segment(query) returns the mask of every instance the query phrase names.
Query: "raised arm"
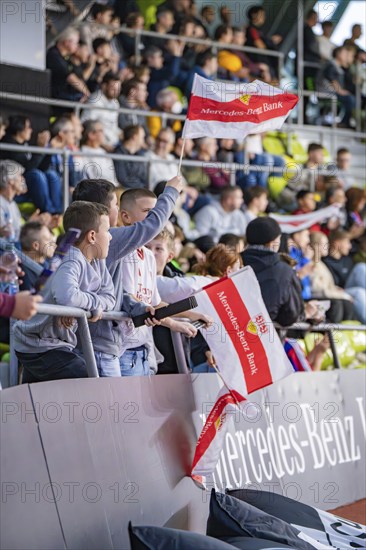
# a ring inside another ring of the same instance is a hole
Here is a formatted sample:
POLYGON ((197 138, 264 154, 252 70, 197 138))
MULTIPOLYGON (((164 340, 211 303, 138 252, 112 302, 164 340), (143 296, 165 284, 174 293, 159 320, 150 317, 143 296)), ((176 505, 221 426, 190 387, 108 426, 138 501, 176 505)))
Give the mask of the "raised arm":
POLYGON ((179 194, 183 187, 181 176, 172 179, 168 182, 164 191, 158 198, 156 206, 150 211, 145 220, 134 224, 128 227, 112 228, 111 233, 113 237, 111 243, 107 260, 107 265, 109 266, 116 261, 124 257, 138 248, 144 245, 158 235, 165 226, 171 215, 179 194))

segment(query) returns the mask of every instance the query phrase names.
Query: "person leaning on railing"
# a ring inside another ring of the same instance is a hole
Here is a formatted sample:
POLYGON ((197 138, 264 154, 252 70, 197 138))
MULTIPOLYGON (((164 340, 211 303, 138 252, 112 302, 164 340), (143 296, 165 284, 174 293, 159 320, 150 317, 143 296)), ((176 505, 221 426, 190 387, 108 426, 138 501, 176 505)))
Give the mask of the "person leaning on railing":
MULTIPOLYGON (((115 305, 115 295, 113 283, 104 261, 107 256, 111 238, 108 210, 105 206, 88 202, 76 201, 66 210, 63 220, 65 231, 71 228, 80 229, 80 236, 63 258, 61 264, 45 286, 43 296, 46 303, 79 308, 90 311, 92 315, 88 322, 94 322, 100 319, 102 312, 113 309, 115 305)), ((75 353, 77 322, 76 318, 58 317, 38 314, 33 320, 14 324, 14 347, 17 356, 23 367, 23 383, 27 383, 68 378, 87 378, 87 370, 84 358, 75 353)))

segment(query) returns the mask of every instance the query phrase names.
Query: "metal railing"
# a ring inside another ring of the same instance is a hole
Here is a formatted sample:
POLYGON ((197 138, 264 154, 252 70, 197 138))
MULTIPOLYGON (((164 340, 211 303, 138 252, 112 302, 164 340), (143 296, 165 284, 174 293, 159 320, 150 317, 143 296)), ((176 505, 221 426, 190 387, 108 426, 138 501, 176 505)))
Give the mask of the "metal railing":
MULTIPOLYGON (((152 158, 148 156, 124 155, 124 154, 76 151, 72 151, 68 149, 54 149, 42 147, 1 143, 0 150, 25 152, 48 155, 60 155, 63 159, 63 171, 62 175, 63 183, 63 202, 64 210, 68 207, 70 198, 69 173, 69 156, 76 157, 102 158, 107 156, 113 160, 118 160, 137 163, 144 163, 148 165, 148 179, 147 184, 150 189, 151 176, 151 166, 157 163, 178 166, 180 160, 174 159, 152 158)), ((246 175, 251 171, 282 175, 297 174, 299 165, 303 172, 310 172, 314 173, 314 170, 305 168, 294 161, 291 165, 286 165, 282 167, 256 165, 247 163, 228 163, 216 161, 208 162, 182 159, 182 167, 197 167, 201 169, 217 169, 229 171, 231 176, 230 184, 235 185, 237 171, 243 171, 246 175)), ((334 169, 319 168, 316 172, 317 175, 335 175, 334 169)))
MULTIPOLYGON (((93 345, 88 324, 88 319, 92 317, 91 312, 79 308, 66 306, 43 303, 36 304, 38 314, 62 317, 72 317, 78 319, 78 329, 77 333, 82 346, 82 350, 86 365, 88 377, 95 378, 99 377, 97 366, 95 358, 93 345)), ((171 330, 171 335, 179 373, 188 373, 189 371, 185 356, 180 333, 176 333, 171 330)), ((10 352, 9 381, 11 387, 18 384, 18 361, 14 349, 13 331, 11 329, 10 334, 10 352)), ((122 322, 129 322, 132 320, 126 313, 113 310, 111 311, 103 312, 101 319, 104 320, 122 322)), ((183 319, 175 319, 180 322, 183 319)))
MULTIPOLYGON (((336 340, 334 335, 338 330, 339 332, 346 331, 361 331, 366 332, 366 325, 348 324, 320 323, 316 325, 298 322, 286 327, 281 326, 275 323, 275 327, 279 333, 284 333, 289 330, 303 332, 317 332, 326 334, 328 336, 333 359, 334 369, 340 369, 341 367, 336 347, 336 340)), ((366 347, 366 341, 365 343, 365 349, 366 347)))
MULTIPOLYGON (((118 29, 120 33, 129 35, 135 37, 135 55, 137 65, 141 64, 141 53, 142 37, 149 37, 162 39, 166 41, 171 40, 175 40, 189 44, 203 45, 213 50, 211 51, 216 54, 218 50, 232 50, 246 53, 250 53, 259 56, 278 57, 278 75, 281 76, 285 54, 280 51, 265 49, 260 49, 255 47, 234 45, 236 44, 229 44, 209 39, 202 39, 191 37, 187 37, 183 35, 156 33, 158 32, 136 29, 132 29, 122 26, 118 29)), ((103 27, 107 29, 112 27, 103 27)))
MULTIPOLYGON (((78 308, 44 303, 37 304, 37 310, 39 314, 61 317, 73 317, 78 319, 78 333, 84 355, 88 377, 98 378, 99 376, 94 354, 93 345, 87 320, 93 315, 89 312, 78 308)), ((317 325, 313 325, 308 323, 296 323, 286 328, 274 322, 274 327, 279 333, 291 330, 305 332, 319 332, 328 334, 334 363, 334 368, 339 369, 341 367, 336 347, 336 342, 333 334, 338 331, 361 331, 366 332, 366 325, 362 325, 321 323, 317 325)), ((189 373, 190 369, 187 364, 184 351, 181 334, 171 331, 172 342, 179 373, 189 373)), ((11 386, 18 384, 18 362, 14 350, 14 344, 11 330, 10 339, 10 345, 11 355, 9 380, 11 386)), ((132 320, 126 315, 128 314, 112 310, 114 311, 103 312, 102 317, 103 320, 122 322, 128 322, 132 320)))

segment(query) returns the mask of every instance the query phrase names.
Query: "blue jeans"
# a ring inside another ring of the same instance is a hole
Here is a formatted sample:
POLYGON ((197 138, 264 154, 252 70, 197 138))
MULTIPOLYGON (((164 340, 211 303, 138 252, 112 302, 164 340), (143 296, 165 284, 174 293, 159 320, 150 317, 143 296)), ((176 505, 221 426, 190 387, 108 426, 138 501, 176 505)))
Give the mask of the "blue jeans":
MULTIPOLYGON (((243 189, 259 185, 266 188, 268 179, 271 174, 270 170, 267 168, 278 167, 284 168, 285 162, 283 158, 277 155, 273 155, 268 153, 263 153, 261 154, 256 154, 253 159, 250 160, 250 164, 266 168, 264 171, 256 169, 254 170, 250 170, 247 175, 242 171, 237 171, 237 184, 243 189)), ((276 171, 274 175, 280 176, 282 174, 276 171)), ((244 162, 244 154, 241 161, 240 157, 238 162, 244 162)))
POLYGON ((349 125, 352 114, 356 106, 356 100, 355 96, 351 95, 351 94, 343 96, 344 95, 339 95, 337 94, 338 101, 341 103, 344 109, 344 114, 343 118, 341 122, 343 124, 349 125))
POLYGON ((25 172, 25 178, 28 189, 27 193, 21 196, 21 202, 30 201, 34 203, 42 212, 48 212, 52 214, 57 213, 62 213, 63 209, 62 192, 62 184, 59 176, 54 170, 49 170, 46 172, 37 169, 33 169, 25 172))
POLYGON ((128 350, 121 356, 119 360, 120 366, 120 372, 121 376, 148 376, 155 373, 150 369, 148 361, 148 354, 146 346, 140 346, 140 347, 128 350))
POLYGON ((120 377, 121 375, 119 360, 117 356, 102 352, 96 350, 94 353, 99 374, 100 377, 120 377))
POLYGON ((192 369, 192 373, 214 373, 216 372, 214 368, 209 366, 207 362, 192 366, 191 371, 192 369))
POLYGON ((353 303, 357 318, 361 323, 366 324, 366 290, 365 286, 366 280, 366 264, 362 263, 359 263, 355 265, 347 279, 345 289, 347 293, 351 295, 355 302, 353 303))

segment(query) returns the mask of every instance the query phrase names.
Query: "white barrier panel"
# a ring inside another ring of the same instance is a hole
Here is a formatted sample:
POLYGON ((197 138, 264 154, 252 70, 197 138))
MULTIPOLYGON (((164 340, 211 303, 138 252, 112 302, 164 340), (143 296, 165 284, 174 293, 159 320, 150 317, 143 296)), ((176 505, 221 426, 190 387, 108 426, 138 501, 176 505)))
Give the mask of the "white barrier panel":
MULTIPOLYGON (((188 476, 198 433, 221 384, 216 374, 172 375, 141 378, 68 380, 15 387, 0 392, 1 408, 1 539, 0 548, 89 548, 128 548, 127 524, 130 520, 136 525, 151 524, 204 532, 208 513, 209 494, 199 489, 188 476)), ((213 485, 220 489, 242 487, 260 488, 280 493, 322 509, 331 509, 365 497, 365 433, 365 370, 296 374, 252 395, 246 414, 235 418, 225 440, 225 447, 213 478, 208 481, 208 490, 213 485)))

